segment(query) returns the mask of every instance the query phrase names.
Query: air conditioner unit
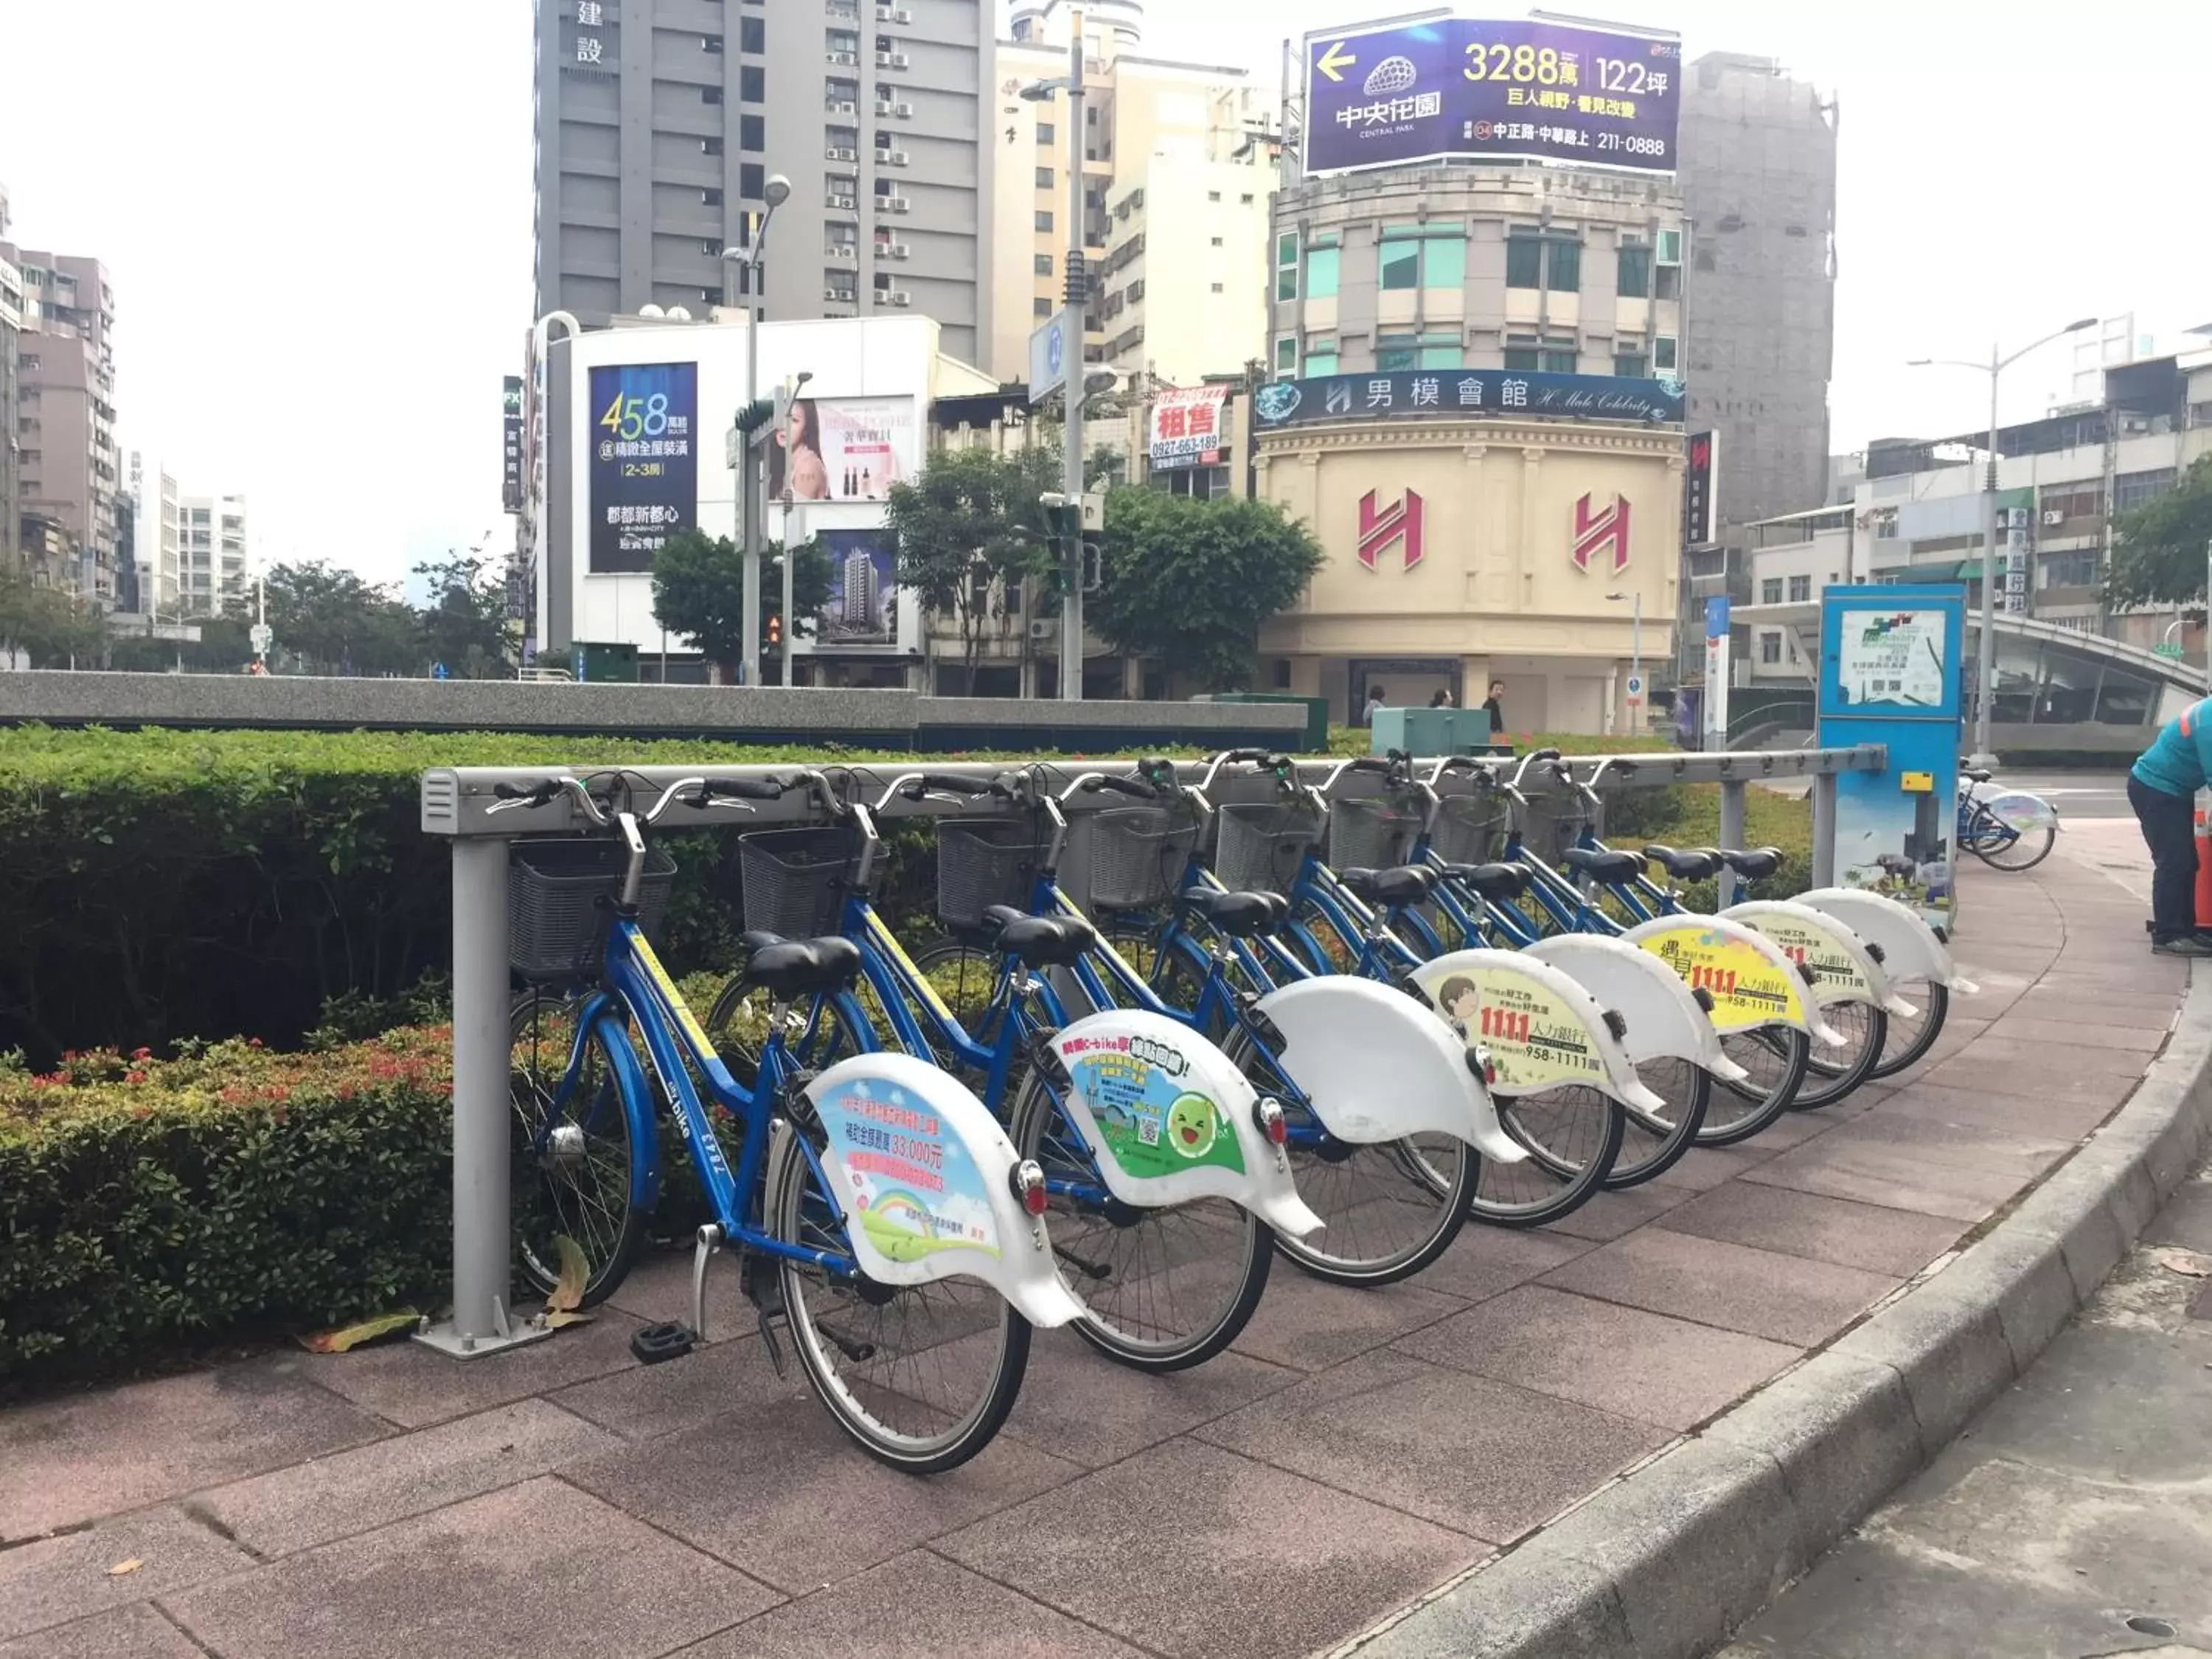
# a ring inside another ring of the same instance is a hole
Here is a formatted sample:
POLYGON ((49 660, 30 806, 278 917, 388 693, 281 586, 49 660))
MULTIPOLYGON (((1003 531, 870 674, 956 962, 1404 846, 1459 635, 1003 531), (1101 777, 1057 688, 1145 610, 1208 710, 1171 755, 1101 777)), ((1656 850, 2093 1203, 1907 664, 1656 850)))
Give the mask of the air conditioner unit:
POLYGON ((848 298, 843 290, 832 287, 824 287, 823 298, 828 301, 839 301, 848 298))
POLYGON ((874 246, 878 258, 906 260, 910 255, 910 247, 906 244, 896 242, 878 242, 874 246))
POLYGON ((830 194, 826 198, 827 206, 849 211, 857 210, 858 201, 857 196, 848 195, 830 194))
POLYGON ((911 200, 902 197, 888 196, 878 198, 878 205, 882 210, 891 213, 904 214, 911 211, 911 200))
POLYGON ((856 52, 832 50, 827 52, 827 60, 832 64, 843 65, 856 66, 858 62, 858 55, 856 52))
POLYGON ((887 50, 878 50, 876 54, 876 64, 878 68, 887 68, 891 66, 894 54, 887 50))
POLYGON ((1054 619, 1033 618, 1028 623, 1028 636, 1031 641, 1041 641, 1055 638, 1060 623, 1054 619))
POLYGON ((910 58, 906 52, 878 52, 878 66, 903 70, 910 66, 910 58))
POLYGON ((898 102, 892 106, 891 113, 900 118, 911 118, 915 113, 915 107, 908 102, 898 102))
POLYGON ((855 102, 849 100, 841 100, 830 103, 828 106, 833 113, 850 117, 857 116, 858 106, 855 102))
POLYGON ((885 296, 887 302, 893 307, 902 308, 911 307, 911 295, 909 292, 902 290, 893 290, 885 296))
POLYGON ((878 150, 877 158, 879 163, 902 167, 910 165, 910 156, 908 151, 895 150, 878 150))
POLYGON ((834 244, 829 246, 825 251, 829 257, 844 261, 854 261, 857 259, 857 247, 850 244, 834 244))
POLYGON ((876 113, 879 116, 890 116, 896 106, 892 101, 886 100, 878 100, 875 106, 876 113))
POLYGON ((878 5, 876 9, 876 17, 878 21, 887 21, 903 25, 911 23, 913 16, 909 9, 886 5, 878 5))
POLYGON ((2056 526, 2063 522, 2064 517, 2063 511, 2057 509, 2045 509, 2041 515, 2041 523, 2046 526, 2056 526))

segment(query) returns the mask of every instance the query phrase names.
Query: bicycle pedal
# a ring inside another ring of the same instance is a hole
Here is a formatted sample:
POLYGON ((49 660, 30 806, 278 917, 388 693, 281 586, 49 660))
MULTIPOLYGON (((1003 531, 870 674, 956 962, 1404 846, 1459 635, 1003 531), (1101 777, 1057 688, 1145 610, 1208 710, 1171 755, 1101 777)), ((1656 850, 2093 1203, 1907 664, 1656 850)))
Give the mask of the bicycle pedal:
POLYGON ((681 1323, 668 1322, 642 1327, 633 1334, 629 1345, 633 1355, 643 1364, 652 1365, 690 1354, 697 1340, 693 1331, 681 1323))

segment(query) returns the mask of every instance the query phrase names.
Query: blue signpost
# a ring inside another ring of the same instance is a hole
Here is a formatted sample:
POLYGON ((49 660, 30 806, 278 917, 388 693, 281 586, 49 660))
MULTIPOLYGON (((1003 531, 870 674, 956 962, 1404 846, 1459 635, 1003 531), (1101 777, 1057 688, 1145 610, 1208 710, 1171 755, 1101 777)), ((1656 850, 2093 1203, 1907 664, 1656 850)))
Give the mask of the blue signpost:
POLYGON ((1823 748, 1878 743, 1887 746, 1888 765, 1882 773, 1844 773, 1838 780, 1835 847, 1838 884, 1873 889, 1916 907, 1927 922, 1948 934, 1955 927, 1955 803, 1962 716, 1964 592, 1958 586, 1830 586, 1822 596, 1817 740, 1823 748))

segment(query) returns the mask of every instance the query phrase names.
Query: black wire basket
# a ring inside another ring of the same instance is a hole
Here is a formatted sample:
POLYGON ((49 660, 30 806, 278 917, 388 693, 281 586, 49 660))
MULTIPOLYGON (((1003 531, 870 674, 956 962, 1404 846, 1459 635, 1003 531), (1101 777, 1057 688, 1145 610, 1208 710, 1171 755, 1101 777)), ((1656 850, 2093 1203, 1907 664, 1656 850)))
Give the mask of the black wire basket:
POLYGON ((1446 863, 1475 864, 1496 861, 1502 856, 1510 830, 1510 805, 1503 796, 1487 793, 1471 796, 1447 797, 1443 800, 1431 834, 1431 846, 1446 863))
POLYGON ((1093 907, 1112 909, 1146 908, 1164 902, 1178 890, 1200 830, 1195 814, 1187 810, 1155 806, 1136 806, 1101 811, 1087 819, 1088 900, 1093 907))
POLYGON ((994 905, 1010 905, 1027 912, 1042 860, 1037 824, 1030 819, 962 819, 947 817, 937 821, 938 880, 937 915, 951 928, 975 928, 983 926, 986 911, 994 905))
POLYGON ((1334 869, 1394 867, 1404 864, 1422 825, 1421 813, 1406 809, 1388 798, 1353 798, 1332 801, 1329 808, 1328 862, 1334 869))
POLYGON ((1322 828, 1316 812, 1309 805, 1296 804, 1232 804, 1222 805, 1216 813, 1218 828, 1212 873, 1231 891, 1262 891, 1286 894, 1297 878, 1307 854, 1321 842, 1322 828))
MULTIPOLYGON (((531 981, 587 978, 599 970, 609 908, 619 897, 629 862, 628 848, 610 840, 518 841, 510 854, 507 898, 510 964, 515 973, 531 981)), ((639 898, 640 923, 649 939, 656 939, 666 910, 677 866, 664 850, 649 846, 641 878, 639 898)))
POLYGON ((739 859, 742 908, 747 931, 773 933, 787 939, 815 938, 838 933, 854 851, 854 833, 841 828, 811 826, 754 832, 740 839, 739 859))

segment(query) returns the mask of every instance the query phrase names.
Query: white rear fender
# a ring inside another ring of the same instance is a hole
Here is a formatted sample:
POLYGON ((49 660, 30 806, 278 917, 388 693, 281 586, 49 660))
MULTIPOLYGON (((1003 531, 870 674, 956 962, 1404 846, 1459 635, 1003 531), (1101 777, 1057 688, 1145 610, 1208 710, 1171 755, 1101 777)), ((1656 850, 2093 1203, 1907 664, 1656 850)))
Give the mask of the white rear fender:
POLYGON ((1618 939, 1587 934, 1566 934, 1544 939, 1525 948, 1526 954, 1561 969, 1585 987, 1601 1005, 1619 1011, 1627 1022, 1623 1043, 1632 1060, 1670 1056, 1694 1064, 1725 1081, 1741 1081, 1747 1073, 1726 1055, 1711 1018, 1698 996, 1654 955, 1618 939))
POLYGON ((1770 939, 1742 923, 1723 916, 1670 915, 1639 924, 1621 935, 1626 941, 1654 955, 1694 991, 1704 989, 1713 998, 1711 1021, 1723 1036, 1772 1024, 1790 1025, 1826 1046, 1841 1046, 1844 1039, 1820 1018, 1808 977, 1770 939))
POLYGON ((1276 1061, 1304 1096, 1325 1129, 1338 1140, 1357 1144, 1388 1143, 1419 1133, 1444 1133, 1474 1146, 1483 1156, 1502 1164, 1522 1161, 1528 1153, 1503 1132, 1487 1091, 1468 1067, 1467 1049, 1455 1032, 1419 1001, 1376 981, 1341 975, 1294 981, 1263 997, 1256 1006, 1282 1036, 1276 1061))
MULTIPOLYGON (((1493 1071, 1490 1086, 1499 1094, 1534 1094, 1572 1085, 1592 1087, 1644 1112, 1663 1115, 1668 1104, 1638 1079, 1632 1060, 1608 1018, 1608 1009, 1565 971, 1518 951, 1474 950, 1451 953, 1421 965, 1412 976, 1443 1018, 1456 1029, 1466 1046, 1485 1051, 1493 1071)), ((1623 1031, 1628 1017, 1615 1010, 1623 1031)))
POLYGON ((1832 886, 1800 894, 1795 902, 1838 919, 1865 939, 1881 947, 1886 969, 1893 981, 1924 980, 1967 995, 1978 988, 1960 973, 1946 945, 1914 909, 1887 896, 1863 890, 1832 886))
POLYGON ((1091 1015, 1060 1030, 1051 1042, 1070 1079, 1063 1095, 1066 1112, 1091 1148, 1100 1173, 1115 1198, 1133 1206, 1153 1209, 1213 1196, 1235 1201, 1277 1230, 1303 1238, 1324 1224, 1297 1194, 1285 1151, 1267 1139, 1258 1121, 1259 1097, 1249 1081, 1218 1047, 1193 1029, 1150 1011, 1117 1010, 1091 1015))
POLYGON ((991 1285, 1035 1326, 1057 1327, 1083 1316, 1084 1309, 1061 1281, 1043 1220, 1026 1214, 1011 1183, 1019 1157, 996 1119, 962 1083, 932 1065, 904 1054, 872 1053, 846 1060, 819 1074, 805 1090, 827 1137, 823 1169, 846 1218, 848 1239, 863 1272, 883 1284, 907 1287, 954 1276, 973 1277, 991 1285))
POLYGON ((1774 941, 1792 961, 1813 970, 1814 1001, 1823 1006, 1839 1002, 1868 1002, 1893 1015, 1909 1018, 1919 1012, 1894 992, 1889 974, 1866 940, 1843 920, 1795 902, 1752 901, 1731 907, 1720 914, 1745 923, 1774 941))

